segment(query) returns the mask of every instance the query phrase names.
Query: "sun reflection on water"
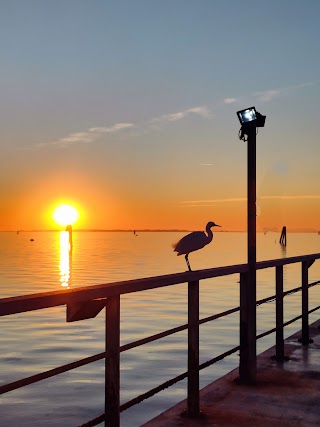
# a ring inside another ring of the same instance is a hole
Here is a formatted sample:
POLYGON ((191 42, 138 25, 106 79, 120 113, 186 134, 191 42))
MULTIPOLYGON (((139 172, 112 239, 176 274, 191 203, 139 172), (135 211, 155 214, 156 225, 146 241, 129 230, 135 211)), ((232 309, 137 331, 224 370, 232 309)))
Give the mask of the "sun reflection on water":
POLYGON ((69 288, 71 284, 71 273, 72 253, 72 248, 69 241, 69 233, 66 231, 61 231, 60 234, 60 281, 62 287, 69 288))

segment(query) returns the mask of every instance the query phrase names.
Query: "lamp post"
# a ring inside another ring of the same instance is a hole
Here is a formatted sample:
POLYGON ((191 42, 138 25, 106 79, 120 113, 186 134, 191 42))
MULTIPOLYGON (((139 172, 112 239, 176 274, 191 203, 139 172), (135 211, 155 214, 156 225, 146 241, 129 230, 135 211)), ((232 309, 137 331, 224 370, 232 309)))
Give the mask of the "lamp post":
POLYGON ((240 130, 239 138, 247 142, 247 242, 248 272, 241 276, 240 283, 240 354, 239 379, 241 383, 252 384, 256 383, 256 131, 257 127, 263 127, 265 122, 265 117, 256 111, 254 107, 236 112, 242 126, 240 130))

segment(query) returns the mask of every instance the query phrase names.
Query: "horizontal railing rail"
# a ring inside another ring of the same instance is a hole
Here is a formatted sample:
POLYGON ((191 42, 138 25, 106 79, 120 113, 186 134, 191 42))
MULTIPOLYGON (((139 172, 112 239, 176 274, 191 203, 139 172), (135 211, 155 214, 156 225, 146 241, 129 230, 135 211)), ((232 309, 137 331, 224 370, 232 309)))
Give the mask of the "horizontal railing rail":
POLYGON ((207 269, 196 271, 179 273, 140 279, 136 279, 125 281, 108 283, 78 288, 47 292, 20 296, 6 298, 0 299, 0 316, 15 314, 28 311, 54 307, 76 302, 99 299, 142 291, 185 283, 244 272, 248 270, 247 263, 237 265, 207 269))
MULTIPOLYGON (((108 425, 119 426, 119 413, 188 377, 188 415, 199 414, 199 371, 236 352, 241 350, 241 333, 239 345, 204 363, 199 364, 199 326, 203 324, 226 316, 241 311, 241 306, 200 319, 199 314, 199 281, 208 279, 236 274, 240 274, 241 282, 248 272, 248 264, 235 265, 208 269, 112 283, 108 283, 86 287, 5 298, 0 299, 0 316, 6 316, 26 312, 65 305, 79 305, 79 310, 88 313, 88 306, 84 311, 83 303, 101 301, 101 308, 108 306, 106 311, 109 316, 106 323, 106 351, 60 366, 56 368, 0 386, 0 395, 14 390, 100 360, 105 358, 106 368, 106 394, 105 413, 83 425, 87 427, 97 425, 108 418, 108 425), (187 371, 121 405, 119 401, 119 357, 120 353, 174 334, 188 329, 188 349, 189 359, 187 371), (119 342, 120 306, 120 296, 125 294, 180 284, 188 282, 188 323, 121 346, 119 342), (111 390, 109 382, 115 384, 111 390)), ((276 327, 255 336, 257 340, 276 332, 277 359, 284 359, 283 338, 283 328, 302 318, 302 343, 306 345, 309 341, 308 328, 308 315, 320 308, 319 306, 309 310, 308 305, 308 289, 320 283, 320 281, 308 283, 308 268, 320 257, 320 253, 258 262, 256 262, 256 270, 271 268, 276 268, 276 294, 255 302, 257 306, 276 300, 277 310, 276 327), (300 262, 302 266, 302 286, 283 291, 283 266, 300 262), (302 314, 288 321, 283 322, 283 299, 287 296, 302 291, 302 314)))
MULTIPOLYGON (((248 264, 239 264, 237 265, 219 267, 189 272, 178 273, 167 275, 110 283, 89 286, 81 288, 69 289, 27 295, 4 298, 0 299, 0 316, 15 314, 24 312, 65 305, 69 303, 105 298, 116 295, 120 295, 173 285, 240 273, 244 273, 248 271, 248 264)), ((320 253, 258 262, 256 262, 256 270, 307 261, 312 261, 320 258, 320 253)))

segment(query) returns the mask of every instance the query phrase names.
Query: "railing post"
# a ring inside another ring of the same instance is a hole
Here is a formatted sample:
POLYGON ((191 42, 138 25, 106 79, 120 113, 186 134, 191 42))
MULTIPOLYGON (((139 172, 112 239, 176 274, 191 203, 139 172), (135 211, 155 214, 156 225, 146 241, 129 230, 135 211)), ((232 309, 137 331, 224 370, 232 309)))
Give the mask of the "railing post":
POLYGON ((251 296, 251 290, 249 284, 249 272, 240 273, 240 353, 239 376, 240 383, 245 384, 253 384, 256 380, 256 320, 255 315, 256 311, 252 309, 252 298, 255 298, 255 294, 251 296))
POLYGON ((309 340, 309 329, 308 300, 308 273, 309 263, 308 261, 304 261, 303 263, 302 261, 302 332, 301 343, 304 345, 308 345, 310 341, 309 340))
POLYGON ((275 356, 277 361, 284 361, 285 358, 284 353, 284 329, 283 324, 284 320, 283 307, 283 265, 279 266, 276 266, 276 354, 275 356))
POLYGON ((188 282, 188 380, 187 403, 187 415, 191 417, 195 417, 199 416, 200 412, 199 383, 199 281, 188 282))
POLYGON ((120 295, 107 297, 106 310, 106 349, 105 372, 105 426, 112 427, 120 427, 120 295))

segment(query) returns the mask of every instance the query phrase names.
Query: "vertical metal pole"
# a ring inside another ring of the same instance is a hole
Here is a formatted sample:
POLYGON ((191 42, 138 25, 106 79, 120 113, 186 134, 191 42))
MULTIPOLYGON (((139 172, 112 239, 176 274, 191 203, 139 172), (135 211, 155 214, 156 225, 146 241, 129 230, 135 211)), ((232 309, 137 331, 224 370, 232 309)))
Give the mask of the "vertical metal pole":
POLYGON ((276 360, 280 361, 284 361, 284 340, 283 319, 284 315, 283 314, 283 266, 277 266, 276 269, 276 360))
POLYGON ((120 427, 120 296, 116 296, 108 297, 106 307, 106 350, 105 373, 105 426, 112 427, 120 427))
POLYGON ((248 247, 248 278, 247 301, 247 319, 248 323, 247 328, 248 356, 248 370, 246 377, 247 378, 246 383, 255 383, 256 379, 256 127, 253 122, 248 129, 248 166, 247 201, 247 225, 248 247))
POLYGON ((252 376, 250 366, 250 362, 248 340, 248 330, 249 326, 248 313, 248 272, 244 273, 240 273, 240 356, 239 373, 239 377, 240 383, 247 384, 252 376))
POLYGON ((187 403, 187 412, 188 416, 193 417, 199 416, 200 412, 199 383, 199 281, 188 282, 188 380, 187 403))
POLYGON ((309 336, 308 303, 308 273, 309 263, 308 261, 304 261, 303 263, 302 261, 302 336, 301 341, 303 345, 308 345, 309 343, 309 336))

